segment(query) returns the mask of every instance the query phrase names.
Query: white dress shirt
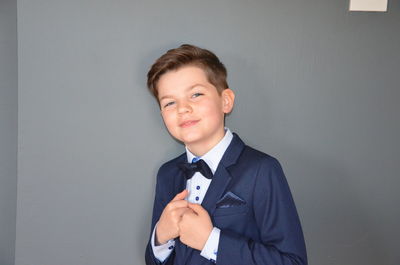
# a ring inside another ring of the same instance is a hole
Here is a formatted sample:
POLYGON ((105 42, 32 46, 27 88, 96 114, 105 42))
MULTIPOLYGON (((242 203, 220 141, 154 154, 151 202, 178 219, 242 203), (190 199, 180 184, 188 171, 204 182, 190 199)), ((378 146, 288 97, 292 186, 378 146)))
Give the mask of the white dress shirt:
MULTIPOLYGON (((186 150, 187 160, 190 164, 194 158, 203 159, 210 168, 213 174, 214 174, 221 160, 233 137, 232 132, 227 128, 225 128, 226 132, 225 135, 218 144, 214 146, 211 150, 201 157, 197 157, 191 153, 189 149, 185 147, 186 150)), ((192 203, 201 204, 205 196, 211 181, 211 180, 204 177, 200 172, 196 172, 191 179, 188 179, 186 183, 186 188, 189 193, 186 199, 187 201, 192 203)), ((220 232, 218 228, 214 227, 205 245, 200 254, 202 256, 216 263, 220 232)), ((158 246, 155 245, 155 235, 156 225, 153 231, 151 239, 151 243, 154 255, 162 263, 171 253, 175 245, 175 240, 170 240, 165 244, 158 246)))

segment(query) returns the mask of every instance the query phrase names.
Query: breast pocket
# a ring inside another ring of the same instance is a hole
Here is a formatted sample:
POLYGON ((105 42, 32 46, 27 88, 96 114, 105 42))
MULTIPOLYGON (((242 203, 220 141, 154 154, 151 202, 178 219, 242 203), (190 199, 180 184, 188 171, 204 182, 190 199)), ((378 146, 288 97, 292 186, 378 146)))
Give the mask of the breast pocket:
POLYGON ((248 211, 249 210, 247 205, 242 205, 238 206, 233 206, 226 208, 216 208, 213 214, 214 217, 218 217, 229 216, 233 217, 235 215, 245 215, 248 211))

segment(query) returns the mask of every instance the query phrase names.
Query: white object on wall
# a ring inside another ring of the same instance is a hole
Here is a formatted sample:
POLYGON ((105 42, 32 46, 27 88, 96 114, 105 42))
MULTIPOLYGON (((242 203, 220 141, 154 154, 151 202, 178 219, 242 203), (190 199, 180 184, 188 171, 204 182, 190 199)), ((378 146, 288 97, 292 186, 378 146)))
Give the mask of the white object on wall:
POLYGON ((387 10, 388 0, 350 0, 350 5, 349 10, 352 11, 369 11, 382 12, 386 12, 387 10))

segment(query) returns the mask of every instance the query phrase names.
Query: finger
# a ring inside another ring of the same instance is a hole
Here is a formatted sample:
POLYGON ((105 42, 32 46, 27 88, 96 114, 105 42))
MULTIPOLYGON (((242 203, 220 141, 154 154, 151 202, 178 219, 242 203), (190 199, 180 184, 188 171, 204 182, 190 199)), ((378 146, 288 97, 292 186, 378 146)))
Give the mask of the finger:
POLYGON ((188 195, 188 191, 186 189, 176 195, 172 200, 172 201, 183 200, 184 200, 187 195, 188 195))
POLYGON ((175 201, 171 201, 169 204, 169 206, 171 210, 177 208, 187 208, 188 206, 188 202, 185 200, 179 200, 175 201))
POLYGON ((199 214, 204 214, 206 211, 202 206, 198 204, 188 203, 188 207, 193 210, 194 213, 199 214))
POLYGON ((188 208, 188 202, 183 200, 179 201, 173 201, 168 204, 165 208, 164 211, 169 212, 175 211, 176 209, 183 208, 188 208))
POLYGON ((192 209, 186 208, 178 208, 180 209, 176 209, 174 210, 175 214, 176 214, 181 217, 189 212, 193 212, 192 209))

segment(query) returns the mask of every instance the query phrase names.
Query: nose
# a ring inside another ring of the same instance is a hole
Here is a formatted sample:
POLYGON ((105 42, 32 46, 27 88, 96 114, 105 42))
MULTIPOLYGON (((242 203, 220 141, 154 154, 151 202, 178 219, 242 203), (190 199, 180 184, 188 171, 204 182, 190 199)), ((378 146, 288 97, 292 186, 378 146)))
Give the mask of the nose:
POLYGON ((178 106, 177 106, 178 108, 177 109, 179 114, 183 114, 189 112, 193 111, 192 110, 192 108, 188 102, 184 101, 180 101, 179 103, 178 101, 178 106))

